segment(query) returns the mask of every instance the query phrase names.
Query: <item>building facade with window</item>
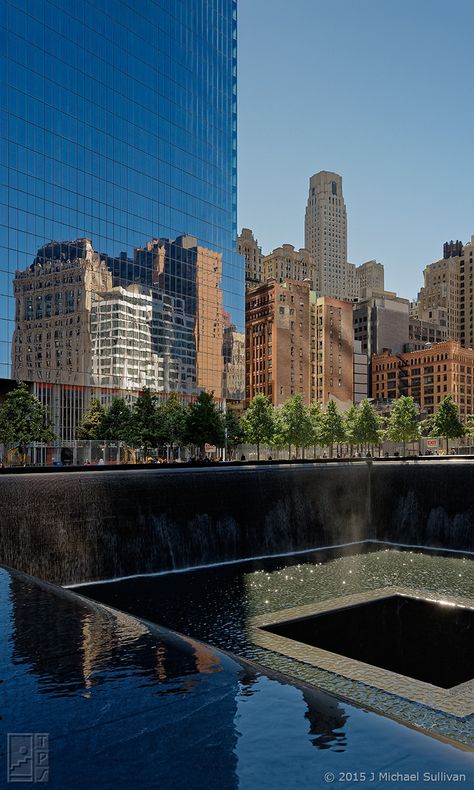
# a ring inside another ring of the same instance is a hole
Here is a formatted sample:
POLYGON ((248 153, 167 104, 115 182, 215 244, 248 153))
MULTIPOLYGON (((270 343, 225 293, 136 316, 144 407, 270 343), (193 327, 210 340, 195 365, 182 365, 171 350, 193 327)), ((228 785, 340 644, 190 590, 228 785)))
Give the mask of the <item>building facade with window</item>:
POLYGON ((352 312, 353 307, 350 302, 329 297, 318 297, 314 294, 312 299, 311 310, 312 325, 311 330, 311 351, 312 359, 311 402, 318 401, 325 405, 332 399, 342 411, 351 406, 354 400, 354 341, 352 312))
MULTIPOLYGON (((213 388, 218 396, 232 395, 223 390, 223 331, 225 311, 239 334, 244 332, 244 261, 236 252, 237 148, 237 0, 161 0, 132 7, 126 0, 111 0, 106 4, 42 0, 29 4, 0 0, 3 40, 0 64, 3 133, 0 166, 0 378, 22 377, 40 394, 50 386, 87 387, 92 373, 92 346, 84 341, 90 334, 92 295, 116 287, 145 286, 160 303, 151 312, 177 310, 170 323, 178 326, 181 312, 194 317, 193 334, 201 339, 195 355, 195 388, 213 388), (39 293, 49 274, 38 271, 40 250, 52 261, 61 261, 62 272, 55 277, 83 277, 82 283, 58 285, 56 295, 63 303, 50 305, 47 289, 39 293), (77 253, 77 240, 87 240, 97 259, 98 273, 81 274, 84 258, 77 253), (152 282, 156 252, 153 240, 163 240, 165 266, 159 283, 152 282), (206 257, 193 279, 188 257, 206 257), (60 355, 68 372, 65 381, 54 377, 60 355), (29 307, 26 281, 35 282, 35 304, 29 307), (69 322, 80 316, 80 334, 69 337, 69 322), (202 301, 197 312, 188 309, 197 288, 202 301), (179 239, 193 237, 194 253, 187 251, 179 239), (20 297, 25 299, 22 313, 17 313, 20 297), (31 331, 16 324, 28 320, 31 331), (78 289, 83 295, 82 305, 77 300, 78 289), (95 276, 107 280, 97 285, 95 276)), ((158 346, 166 345, 169 321, 155 326, 158 346)), ((82 391, 72 411, 79 413, 91 395, 82 391)), ((65 399, 62 390, 55 400, 65 399)))
POLYGON ((308 197, 305 216, 305 247, 311 254, 315 267, 315 280, 313 287, 320 295, 333 297, 339 299, 351 299, 355 298, 356 282, 356 266, 347 262, 347 217, 342 185, 342 177, 334 172, 322 171, 310 177, 308 197))
POLYGON ((316 281, 316 275, 314 261, 308 250, 304 248, 297 250, 290 244, 283 244, 282 246, 275 249, 268 255, 264 256, 263 261, 263 269, 264 281, 272 279, 282 282, 289 280, 300 281, 309 280, 313 289, 316 281))
POLYGON ((465 420, 468 415, 474 413, 474 350, 462 348, 456 341, 447 341, 422 350, 394 355, 387 352, 381 355, 375 355, 372 359, 372 393, 375 400, 380 401, 394 400, 403 395, 412 396, 419 405, 422 412, 432 414, 443 397, 450 394, 458 407, 460 418, 465 420))
POLYGON ((311 399, 310 334, 310 283, 290 281, 279 283, 273 280, 246 293, 246 337, 245 342, 246 364, 246 404, 257 394, 262 393, 268 397, 274 406, 280 406, 293 395, 301 393, 307 406, 311 399))

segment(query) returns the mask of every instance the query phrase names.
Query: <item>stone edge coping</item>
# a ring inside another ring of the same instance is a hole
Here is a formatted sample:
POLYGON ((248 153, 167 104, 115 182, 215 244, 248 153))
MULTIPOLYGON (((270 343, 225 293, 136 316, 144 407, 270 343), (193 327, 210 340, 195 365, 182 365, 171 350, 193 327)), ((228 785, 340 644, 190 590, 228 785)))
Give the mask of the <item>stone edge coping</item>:
POLYGON ((474 713, 474 679, 463 683, 450 689, 446 689, 359 661, 262 630, 264 626, 305 618, 312 615, 329 612, 399 594, 409 597, 424 600, 440 602, 474 609, 474 600, 464 597, 396 586, 389 586, 373 590, 329 599, 256 616, 250 619, 249 634, 252 642, 259 646, 318 668, 362 683, 376 690, 380 690, 459 718, 464 718, 474 713))

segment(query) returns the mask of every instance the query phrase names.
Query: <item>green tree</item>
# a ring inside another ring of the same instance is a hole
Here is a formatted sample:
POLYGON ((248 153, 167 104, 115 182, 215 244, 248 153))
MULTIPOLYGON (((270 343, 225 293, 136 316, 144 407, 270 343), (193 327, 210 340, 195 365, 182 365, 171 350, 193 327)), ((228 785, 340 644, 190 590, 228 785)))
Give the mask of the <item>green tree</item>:
POLYGON ((276 450, 283 450, 286 445, 285 427, 281 412, 281 408, 276 409, 272 408, 273 432, 271 438, 267 443, 276 450))
POLYGON ((128 441, 130 433, 131 410, 124 398, 119 397, 114 398, 109 408, 103 415, 101 425, 99 438, 109 440, 128 441))
POLYGON ((20 454, 24 456, 26 446, 34 442, 50 442, 55 440, 55 436, 51 429, 50 423, 46 409, 35 395, 29 392, 25 382, 17 382, 16 388, 8 392, 0 409, 0 442, 6 445, 10 445, 19 449, 20 454))
POLYGON ((311 404, 308 410, 311 427, 311 443, 313 446, 313 457, 316 457, 316 447, 321 445, 322 441, 321 437, 322 433, 322 415, 323 413, 320 401, 316 401, 311 404))
POLYGON ((224 443, 224 419, 222 414, 218 408, 213 393, 203 391, 199 395, 195 402, 190 405, 187 413, 186 424, 186 439, 189 444, 200 447, 202 452, 206 443, 222 447, 224 443))
POLYGON ((157 397, 148 388, 144 388, 135 402, 132 408, 128 434, 130 443, 137 447, 143 447, 145 459, 147 458, 149 448, 157 447, 159 432, 157 414, 157 397))
POLYGON ((470 437, 474 437, 474 416, 473 414, 469 414, 466 418, 466 435, 470 437))
POLYGON ((166 400, 158 407, 157 418, 158 418, 159 440, 165 444, 169 444, 172 452, 174 447, 183 444, 186 431, 187 410, 182 401, 176 393, 170 393, 166 400))
POLYGON ((90 402, 89 407, 77 428, 76 435, 78 439, 89 440, 99 440, 104 438, 103 433, 103 422, 105 414, 105 410, 99 400, 93 397, 90 402))
POLYGON ((341 443, 345 441, 345 431, 343 418, 339 412, 335 401, 330 400, 322 416, 321 425, 321 445, 330 447, 330 457, 333 458, 333 451, 334 443, 341 443))
POLYGON ((283 427, 283 432, 285 440, 285 444, 288 446, 289 458, 291 457, 291 448, 294 444, 297 455, 298 448, 302 448, 304 458, 304 448, 312 443, 312 427, 310 417, 301 394, 296 394, 291 397, 285 402, 280 411, 283 427))
POLYGON ((235 410, 227 408, 225 415, 225 421, 226 441, 228 449, 232 451, 234 449, 245 441, 245 432, 241 420, 235 410))
POLYGON ((361 441, 359 430, 360 425, 359 420, 359 413, 357 405, 352 405, 346 412, 344 416, 344 423, 345 437, 347 442, 350 446, 352 454, 353 447, 359 445, 361 441))
POLYGON ((403 457, 406 453, 406 443, 418 440, 420 435, 420 429, 417 408, 413 397, 409 396, 401 396, 395 403, 389 415, 387 426, 387 438, 394 443, 402 442, 403 446, 403 457))
POLYGON ((369 445, 379 445, 381 438, 381 420, 371 403, 367 400, 363 400, 357 409, 357 417, 356 432, 358 443, 369 445))
POLYGON ((256 445, 257 449, 257 459, 260 460, 260 444, 271 444, 274 436, 275 428, 273 408, 267 397, 260 392, 252 400, 242 420, 242 424, 246 440, 250 444, 256 445))
POLYGON ((465 435, 466 430, 458 415, 458 409, 453 400, 452 395, 446 395, 439 404, 433 420, 433 436, 445 438, 446 442, 446 453, 449 453, 449 439, 459 438, 465 435))

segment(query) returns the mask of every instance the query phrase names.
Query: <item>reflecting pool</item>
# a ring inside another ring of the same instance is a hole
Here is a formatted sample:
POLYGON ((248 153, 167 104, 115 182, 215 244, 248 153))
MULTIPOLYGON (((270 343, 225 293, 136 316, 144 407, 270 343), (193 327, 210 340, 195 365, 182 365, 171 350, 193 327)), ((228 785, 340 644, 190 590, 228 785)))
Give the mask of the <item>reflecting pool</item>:
POLYGON ((252 621, 256 616, 382 588, 400 587, 437 596, 453 595, 474 601, 474 566, 471 556, 399 549, 378 544, 362 544, 357 546, 327 550, 298 556, 247 562, 185 572, 129 578, 119 581, 81 586, 78 591, 117 608, 134 614, 256 662, 262 666, 335 693, 358 703, 438 734, 448 736, 470 746, 474 741, 474 716, 455 716, 436 710, 429 704, 421 704, 350 678, 307 664, 258 645, 252 635, 252 621))
MULTIPOLYGON (((178 635, 15 572, 0 568, 0 655, 3 734, 42 734, 46 755, 47 787, 57 790, 173 788, 249 788, 317 788, 333 781, 355 787, 364 771, 372 787, 386 787, 386 772, 410 773, 428 771, 441 778, 435 786, 448 787, 447 775, 460 775, 468 787, 474 778, 473 755, 308 686, 284 681, 188 637, 178 635)), ((2 739, 0 770, 13 781, 19 781, 13 754, 2 739)), ((39 781, 34 760, 27 754, 31 779, 39 781)))

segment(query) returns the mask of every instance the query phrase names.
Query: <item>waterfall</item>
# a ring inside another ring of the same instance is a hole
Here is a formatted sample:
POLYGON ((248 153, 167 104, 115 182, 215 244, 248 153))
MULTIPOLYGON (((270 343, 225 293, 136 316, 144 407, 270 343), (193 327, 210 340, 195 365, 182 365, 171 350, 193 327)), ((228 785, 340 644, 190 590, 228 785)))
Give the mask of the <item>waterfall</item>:
POLYGON ((310 464, 279 466, 115 470, 79 472, 8 474, 0 475, 0 562, 40 577, 63 584, 183 568, 261 556, 289 553, 368 539, 462 550, 474 550, 474 462, 441 462, 391 463, 372 461, 368 463, 310 464))

